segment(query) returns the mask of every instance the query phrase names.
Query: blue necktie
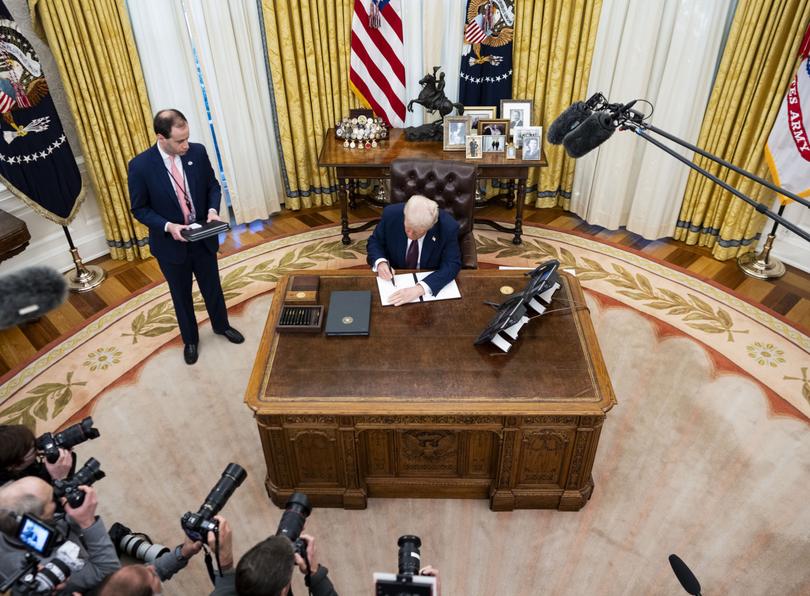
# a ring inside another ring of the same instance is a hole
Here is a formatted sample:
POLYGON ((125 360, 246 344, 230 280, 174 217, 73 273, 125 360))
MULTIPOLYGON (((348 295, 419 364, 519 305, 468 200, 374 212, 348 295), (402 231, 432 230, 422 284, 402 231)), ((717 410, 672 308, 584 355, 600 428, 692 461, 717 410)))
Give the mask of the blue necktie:
POLYGON ((412 240, 407 250, 406 255, 405 261, 406 269, 417 269, 418 261, 418 240, 412 240))

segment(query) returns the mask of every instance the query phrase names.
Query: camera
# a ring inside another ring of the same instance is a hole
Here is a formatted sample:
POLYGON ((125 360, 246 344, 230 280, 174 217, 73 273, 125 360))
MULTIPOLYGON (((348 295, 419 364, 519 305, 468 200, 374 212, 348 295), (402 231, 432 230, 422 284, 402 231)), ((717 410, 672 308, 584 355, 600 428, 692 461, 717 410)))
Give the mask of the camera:
POLYGON ((157 558, 170 551, 169 547, 159 544, 155 544, 148 535, 141 533, 134 533, 127 527, 120 523, 116 522, 111 527, 108 533, 110 538, 114 545, 119 556, 123 555, 127 555, 141 561, 146 564, 154 563, 157 558))
POLYGON ((81 506, 84 501, 85 495, 84 491, 79 488, 80 485, 90 486, 96 481, 105 477, 106 475, 100 468, 100 464, 95 458, 90 458, 83 467, 74 473, 70 478, 63 480, 54 480, 53 485, 54 497, 58 499, 64 496, 67 500, 69 505, 74 508, 81 506))
POLYGON ((237 487, 241 485, 247 476, 246 472, 239 464, 229 463, 217 483, 206 498, 203 504, 196 513, 188 512, 181 517, 181 526, 188 537, 195 541, 206 542, 206 536, 209 531, 217 533, 219 528, 218 522, 213 518, 224 506, 237 487))
POLYGON ((65 541, 64 536, 56 528, 34 516, 28 514, 18 515, 12 513, 9 520, 15 523, 15 538, 24 545, 27 551, 20 569, 0 586, 0 593, 13 588, 14 594, 50 594, 53 589, 68 578, 72 572, 81 569, 85 563, 80 557, 80 548, 75 542, 65 541))
POLYGON ((398 574, 376 572, 373 574, 375 585, 375 596, 436 596, 436 578, 432 577, 419 575, 421 564, 421 557, 420 553, 421 541, 419 537, 414 535, 403 535, 398 540, 398 574))
POLYGON ((296 553, 305 558, 306 558, 306 541, 300 538, 300 534, 304 527, 307 518, 311 512, 311 506, 306 495, 295 491, 291 496, 285 505, 285 510, 279 523, 276 535, 286 536, 293 544, 296 553))
POLYGON ((69 427, 63 431, 55 434, 49 433, 45 433, 36 439, 35 444, 36 450, 43 454, 46 459, 49 463, 55 463, 59 458, 59 448, 69 449, 88 440, 94 439, 100 437, 100 432, 93 427, 93 422, 92 417, 86 417, 81 422, 69 427))

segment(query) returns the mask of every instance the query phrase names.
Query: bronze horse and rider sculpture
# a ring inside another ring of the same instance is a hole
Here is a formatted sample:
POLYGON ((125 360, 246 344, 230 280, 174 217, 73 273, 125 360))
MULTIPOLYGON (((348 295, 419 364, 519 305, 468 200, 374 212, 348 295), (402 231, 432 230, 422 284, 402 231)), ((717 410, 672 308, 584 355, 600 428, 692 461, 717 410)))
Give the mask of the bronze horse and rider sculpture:
POLYGON ((427 74, 418 82, 422 87, 418 97, 410 101, 407 107, 408 111, 412 112, 415 103, 423 106, 428 113, 439 113, 442 119, 416 127, 409 127, 405 129, 405 136, 407 140, 443 140, 443 119, 455 108, 459 115, 463 114, 465 108, 462 104, 450 101, 444 93, 445 77, 444 73, 437 74, 441 67, 435 66, 432 74, 427 74))

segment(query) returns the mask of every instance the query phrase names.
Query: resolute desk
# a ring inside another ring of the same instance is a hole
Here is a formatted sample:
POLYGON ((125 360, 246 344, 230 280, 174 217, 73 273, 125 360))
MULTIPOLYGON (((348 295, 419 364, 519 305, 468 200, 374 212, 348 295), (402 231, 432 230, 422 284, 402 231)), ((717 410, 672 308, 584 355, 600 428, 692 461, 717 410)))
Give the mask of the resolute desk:
POLYGON ((457 279, 462 299, 382 308, 372 271, 341 270, 300 272, 307 275, 320 275, 319 303, 327 307, 332 290, 370 290, 373 294, 369 337, 327 337, 322 333, 279 333, 275 329, 289 277, 279 281, 244 399, 255 414, 267 467, 266 488, 271 499, 280 506, 295 490, 306 493, 314 505, 364 509, 368 497, 489 498, 491 509, 540 508, 579 510, 588 500, 594 487, 591 472, 605 415, 616 402, 578 281, 564 273, 549 313, 527 323, 511 350, 505 355, 494 347, 474 346, 473 341, 495 313, 483 300, 502 301, 504 286, 519 291, 527 280, 519 271, 463 270, 457 279))

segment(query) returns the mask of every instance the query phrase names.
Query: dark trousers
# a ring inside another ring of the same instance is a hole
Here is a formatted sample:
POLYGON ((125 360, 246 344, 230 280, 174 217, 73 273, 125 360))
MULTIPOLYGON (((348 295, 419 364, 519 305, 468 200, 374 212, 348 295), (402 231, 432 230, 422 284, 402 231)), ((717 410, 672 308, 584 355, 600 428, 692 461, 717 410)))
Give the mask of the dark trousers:
POLYGON ((219 275, 217 258, 200 242, 190 242, 185 262, 178 264, 157 261, 168 283, 182 338, 185 344, 198 343, 199 337, 192 296, 192 272, 196 279, 206 307, 214 332, 223 333, 229 326, 227 312, 219 275))

